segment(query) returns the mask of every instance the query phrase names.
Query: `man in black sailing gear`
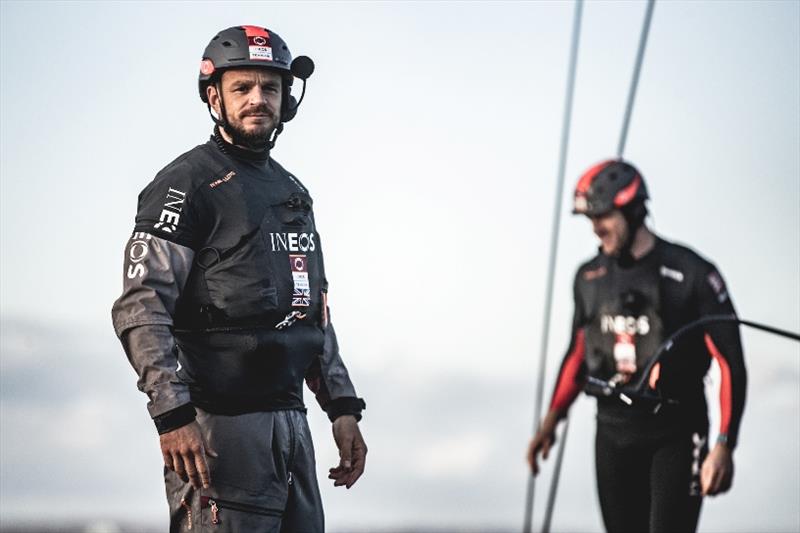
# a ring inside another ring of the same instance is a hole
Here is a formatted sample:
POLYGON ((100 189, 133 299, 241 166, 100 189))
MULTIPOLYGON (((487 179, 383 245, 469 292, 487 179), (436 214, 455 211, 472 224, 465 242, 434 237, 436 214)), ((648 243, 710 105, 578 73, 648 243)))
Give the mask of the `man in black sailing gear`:
POLYGON ((170 531, 259 532, 323 532, 324 524, 312 443, 302 398, 304 380, 332 422, 341 462, 329 471, 335 485, 350 488, 363 473, 367 449, 357 423, 366 404, 356 394, 340 354, 327 303, 327 285, 321 247, 308 190, 269 154, 286 121, 293 119, 299 104, 289 93, 295 76, 305 81, 314 69, 307 56, 293 59, 285 42, 274 32, 255 26, 237 26, 221 31, 207 46, 200 67, 198 90, 216 125, 211 140, 190 150, 165 167, 140 194, 134 230, 126 249, 122 293, 112 309, 114 328, 139 379, 138 387, 149 396, 148 409, 160 436, 170 517, 170 531))
MULTIPOLYGON (((690 249, 661 239, 645 226, 647 191, 639 170, 619 159, 596 164, 581 177, 575 191, 573 212, 588 216, 600 241, 599 254, 578 269, 574 282, 574 313, 571 342, 560 369, 549 410, 528 449, 528 461, 534 474, 538 473, 537 455, 546 457, 555 440, 555 428, 590 377, 622 385, 637 381, 660 343, 683 326, 703 316, 735 313, 726 285, 715 266, 690 249)), ((605 527, 609 532, 695 532, 703 496, 723 493, 732 486, 733 456, 745 400, 746 376, 738 325, 714 324, 687 334, 647 377, 649 386, 671 401, 655 405, 639 402, 628 405, 615 396, 597 397, 596 472, 600 503, 605 527), (713 361, 719 367, 720 385, 718 396, 721 416, 719 434, 709 453, 707 407, 703 381, 713 361)))

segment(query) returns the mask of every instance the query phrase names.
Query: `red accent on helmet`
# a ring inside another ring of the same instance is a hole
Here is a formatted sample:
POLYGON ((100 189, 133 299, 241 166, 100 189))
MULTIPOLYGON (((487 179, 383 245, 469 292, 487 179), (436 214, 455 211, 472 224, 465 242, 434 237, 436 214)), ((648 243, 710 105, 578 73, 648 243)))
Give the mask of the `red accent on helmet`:
POLYGON ((210 59, 202 59, 200 66, 200 71, 202 75, 207 76, 212 75, 215 70, 215 67, 213 63, 210 59))
POLYGON ((614 160, 607 160, 593 166, 584 173, 579 180, 576 186, 575 194, 583 193, 583 194, 587 193, 595 177, 605 168, 614 162, 614 160))
POLYGON ((618 208, 627 204, 634 198, 641 183, 641 177, 637 174, 629 185, 619 191, 614 198, 614 206, 618 208))
POLYGON ((259 36, 269 38, 269 34, 265 28, 247 25, 245 25, 241 27, 243 28, 247 37, 254 37, 259 36))

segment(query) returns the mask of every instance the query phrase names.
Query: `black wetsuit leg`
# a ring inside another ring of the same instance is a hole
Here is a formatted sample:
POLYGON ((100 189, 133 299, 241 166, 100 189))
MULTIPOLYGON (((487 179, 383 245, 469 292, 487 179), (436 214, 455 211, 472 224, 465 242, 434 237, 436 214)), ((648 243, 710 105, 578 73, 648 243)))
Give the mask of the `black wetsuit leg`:
POLYGON ((598 419, 596 442, 596 465, 598 492, 605 527, 609 533, 680 533, 696 531, 702 500, 700 493, 700 469, 708 451, 706 431, 696 432, 668 423, 663 424, 654 418, 647 421, 634 423, 619 421, 611 422, 598 419))
POLYGON ((690 432, 677 435, 660 445, 654 450, 650 472, 651 498, 650 533, 692 533, 696 531, 702 502, 700 491, 700 469, 707 453, 707 438, 704 434, 690 432))
POLYGON ((648 531, 650 520, 650 453, 646 446, 626 437, 617 425, 608 425, 598 422, 595 446, 596 456, 596 469, 598 492, 605 529, 610 533, 642 533, 648 531))

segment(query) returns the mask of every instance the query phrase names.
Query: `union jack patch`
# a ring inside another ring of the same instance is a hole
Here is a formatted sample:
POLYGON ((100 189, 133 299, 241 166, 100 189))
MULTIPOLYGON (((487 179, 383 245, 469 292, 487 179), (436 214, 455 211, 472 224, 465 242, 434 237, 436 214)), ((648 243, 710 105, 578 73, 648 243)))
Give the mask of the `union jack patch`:
POLYGON ((299 306, 306 307, 310 306, 310 289, 301 289, 295 288, 293 292, 292 306, 298 307, 299 306))

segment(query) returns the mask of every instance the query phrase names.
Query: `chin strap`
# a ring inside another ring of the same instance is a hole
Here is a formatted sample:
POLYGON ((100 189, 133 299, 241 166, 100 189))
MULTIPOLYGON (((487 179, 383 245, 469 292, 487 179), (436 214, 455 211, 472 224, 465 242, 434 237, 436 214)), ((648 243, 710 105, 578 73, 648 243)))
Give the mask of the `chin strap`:
POLYGON ((209 99, 206 102, 209 115, 214 123, 219 127, 227 130, 226 126, 228 125, 225 109, 224 102, 221 90, 219 83, 214 84, 217 94, 219 98, 221 112, 219 117, 215 116, 212 110, 209 99))
POLYGON ((635 261, 631 252, 631 249, 637 233, 640 228, 644 225, 644 221, 647 214, 647 210, 644 205, 644 202, 638 202, 632 205, 624 206, 621 211, 626 221, 628 228, 628 234, 623 244, 617 257, 618 264, 622 267, 630 267, 635 261))

